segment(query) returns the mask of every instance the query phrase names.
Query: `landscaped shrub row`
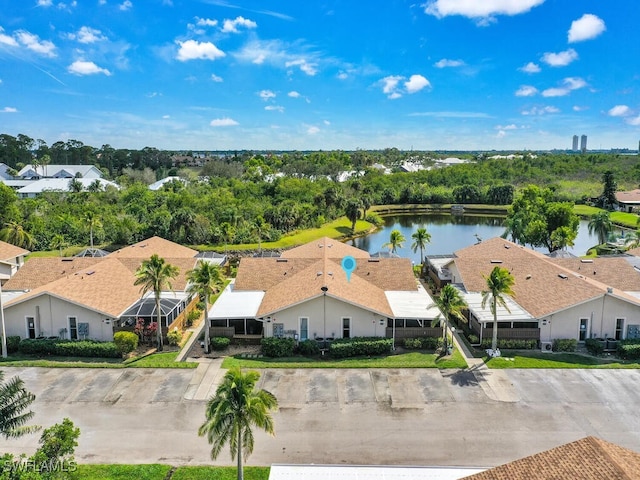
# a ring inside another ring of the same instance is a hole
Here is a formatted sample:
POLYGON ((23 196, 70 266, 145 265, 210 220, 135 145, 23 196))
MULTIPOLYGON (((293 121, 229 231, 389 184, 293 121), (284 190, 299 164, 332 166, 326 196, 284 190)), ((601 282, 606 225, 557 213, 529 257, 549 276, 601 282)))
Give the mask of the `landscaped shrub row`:
POLYGON ((392 348, 392 339, 380 338, 357 337, 350 339, 343 339, 335 340, 330 346, 330 354, 335 358, 343 358, 361 356, 379 355, 391 353, 392 348))
POLYGON ((129 353, 133 351, 138 347, 139 337, 135 333, 126 331, 119 331, 114 334, 114 342, 118 348, 119 351, 124 355, 129 353))
MULTIPOLYGON (((533 339, 498 339, 497 346, 500 349, 507 349, 530 350, 537 349, 538 345, 538 341, 533 339)), ((481 343, 481 348, 486 349, 491 348, 492 344, 492 340, 484 338, 481 343)))
POLYGON ((443 343, 443 339, 440 337, 422 337, 418 338, 405 338, 403 342, 404 349, 414 349, 435 350, 442 347, 443 343))
POLYGON ((297 349, 298 353, 304 356, 312 356, 320 354, 320 347, 317 341, 311 340, 306 340, 299 343, 297 349))
POLYGON ((640 339, 634 339, 630 340, 626 340, 622 341, 618 344, 617 352, 619 357, 625 360, 635 360, 640 359, 640 339))
POLYGON ((557 352, 575 352, 577 345, 577 339, 554 339, 552 345, 552 351, 557 352))
POLYGON ((585 346, 588 352, 595 356, 602 354, 604 351, 604 345, 602 341, 601 340, 591 339, 586 339, 585 342, 585 346))
POLYGON ((18 351, 19 345, 21 338, 20 336, 8 336, 7 339, 7 352, 10 353, 14 353, 18 351))
POLYGON ((121 354, 118 348, 114 342, 102 342, 91 340, 74 340, 52 339, 22 339, 19 345, 19 351, 26 354, 43 355, 75 356, 82 357, 120 358, 121 354))
POLYGON ((261 339, 261 350, 263 355, 274 358, 289 357, 293 356, 295 345, 295 340, 292 338, 283 338, 270 337, 261 339))
POLYGON ((225 337, 213 337, 211 338, 211 342, 210 344, 212 349, 218 351, 225 350, 229 345, 231 340, 229 338, 225 337))

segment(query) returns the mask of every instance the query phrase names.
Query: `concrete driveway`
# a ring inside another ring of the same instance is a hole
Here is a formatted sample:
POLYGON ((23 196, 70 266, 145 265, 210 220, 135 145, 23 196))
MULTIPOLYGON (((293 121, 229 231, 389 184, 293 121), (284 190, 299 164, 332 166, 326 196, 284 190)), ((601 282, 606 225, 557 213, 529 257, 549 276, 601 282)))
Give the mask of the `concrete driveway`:
MULTIPOLYGON (((473 368, 465 371, 425 369, 362 370, 358 369, 262 369, 259 386, 275 393, 281 407, 275 415, 276 438, 257 432, 255 449, 247 464, 260 465, 283 463, 494 466, 592 434, 640 452, 640 372, 633 370, 519 370, 493 371, 473 368)), ((124 370, 78 369, 4 368, 7 379, 18 374, 36 396, 34 422, 47 427, 67 416, 82 430, 76 458, 83 463, 110 463, 233 464, 226 450, 215 463, 209 459, 209 447, 205 439, 197 436, 197 429, 204 419, 206 400, 215 390, 224 372, 219 369, 219 361, 201 363, 197 370, 151 369, 130 369, 124 370)), ((37 435, 14 440, 0 440, 0 451, 31 453, 37 446, 37 435)))

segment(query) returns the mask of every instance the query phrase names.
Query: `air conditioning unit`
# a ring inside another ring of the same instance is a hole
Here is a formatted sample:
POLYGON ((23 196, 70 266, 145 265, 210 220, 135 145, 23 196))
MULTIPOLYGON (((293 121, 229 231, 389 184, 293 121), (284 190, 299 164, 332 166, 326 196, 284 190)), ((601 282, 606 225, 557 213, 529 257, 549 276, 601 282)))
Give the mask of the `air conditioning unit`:
POLYGON ((552 346, 553 346, 552 342, 541 342, 541 351, 544 353, 551 353, 552 351, 552 346))

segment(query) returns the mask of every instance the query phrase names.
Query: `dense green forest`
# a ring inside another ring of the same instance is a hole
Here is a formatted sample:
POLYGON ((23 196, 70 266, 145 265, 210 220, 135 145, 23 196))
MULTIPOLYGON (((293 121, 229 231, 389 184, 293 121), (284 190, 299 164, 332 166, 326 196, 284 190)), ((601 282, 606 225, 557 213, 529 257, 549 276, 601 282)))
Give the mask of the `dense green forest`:
POLYGON ((524 153, 519 159, 490 158, 487 153, 456 155, 468 159, 468 163, 439 168, 434 167, 437 159, 447 157, 436 152, 405 152, 394 149, 376 151, 264 152, 226 152, 202 159, 202 167, 174 165, 177 153, 147 148, 140 150, 116 150, 107 145, 97 148, 87 146, 78 141, 58 142, 50 146, 25 136, 0 135, 0 161, 17 170, 26 164, 90 164, 100 167, 107 178, 116 180, 123 188, 102 191, 47 192, 34 199, 19 199, 11 188, 0 184, 0 219, 5 228, 22 228, 33 241, 31 249, 48 250, 64 245, 88 245, 91 231, 96 244, 124 245, 154 235, 191 245, 222 245, 274 240, 291 231, 317 226, 342 215, 363 215, 371 205, 418 203, 466 203, 511 204, 517 191, 530 184, 551 188, 554 200, 587 203, 602 193, 602 179, 605 172, 612 172, 620 188, 636 188, 640 180, 640 163, 637 156, 606 154, 524 153), (148 190, 148 184, 167 175, 177 175, 187 180, 171 182, 158 191, 148 190), (407 160, 430 169, 411 173, 401 172, 399 167, 407 160), (336 181, 344 170, 358 172, 346 181, 336 181), (375 162, 390 167, 393 173, 387 174, 374 167, 375 162))

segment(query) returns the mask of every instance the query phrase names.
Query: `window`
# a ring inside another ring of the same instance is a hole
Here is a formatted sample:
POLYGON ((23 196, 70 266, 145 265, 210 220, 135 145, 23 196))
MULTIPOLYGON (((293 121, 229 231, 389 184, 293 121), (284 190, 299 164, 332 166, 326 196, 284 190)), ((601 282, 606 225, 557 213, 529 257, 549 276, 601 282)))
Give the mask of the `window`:
POLYGON ((579 324, 579 341, 583 342, 587 339, 587 335, 588 323, 589 319, 587 318, 581 318, 579 324))
POLYGON ((626 321, 622 318, 617 318, 616 321, 615 336, 615 340, 622 340, 623 338, 624 321, 626 321))
POLYGON ((343 330, 342 338, 350 338, 350 321, 351 319, 347 317, 343 317, 342 320, 342 332, 343 330))
POLYGON ((69 327, 69 338, 73 340, 77 340, 78 338, 78 331, 77 318, 75 317, 68 317, 69 327))
POLYGON ((299 320, 299 340, 302 341, 308 340, 308 327, 309 319, 306 317, 300 317, 299 320))

